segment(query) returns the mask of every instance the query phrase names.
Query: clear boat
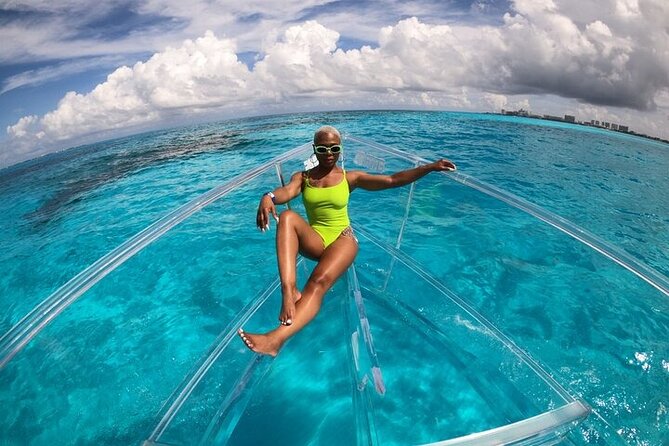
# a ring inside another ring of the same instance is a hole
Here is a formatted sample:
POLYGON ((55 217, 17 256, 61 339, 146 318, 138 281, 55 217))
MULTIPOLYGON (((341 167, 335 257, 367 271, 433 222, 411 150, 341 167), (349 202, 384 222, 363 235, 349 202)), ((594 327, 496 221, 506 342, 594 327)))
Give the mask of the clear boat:
MULTIPOLYGON (((429 186, 416 193, 417 185, 372 195, 357 191, 351 197, 352 224, 362 247, 355 263, 327 295, 320 316, 286 345, 277 359, 254 355, 236 337, 236 330, 242 326, 249 331, 265 330, 275 325, 280 297, 278 280, 259 264, 274 263, 273 242, 266 237, 240 242, 238 214, 223 213, 221 203, 246 203, 240 211, 252 213, 260 193, 282 183, 286 174, 303 169, 310 152, 309 143, 249 171, 167 215, 96 262, 42 302, 0 339, 0 367, 5 367, 64 310, 106 276, 187 219, 216 201, 221 225, 218 235, 229 242, 231 265, 224 278, 228 286, 239 291, 226 302, 237 313, 197 363, 166 400, 145 440, 145 445, 236 444, 326 444, 515 445, 539 445, 578 441, 570 434, 591 412, 589 405, 556 380, 545 368, 466 299, 449 288, 447 259, 457 240, 449 240, 448 210, 440 206, 451 187, 471 188, 498 206, 513 207, 547 223, 612 260, 668 296, 667 281, 651 269, 571 223, 510 194, 458 172, 434 175, 429 186), (242 243, 258 244, 258 252, 264 249, 263 260, 235 257, 235 247, 242 243), (421 226, 421 213, 430 214, 432 223, 421 226), (444 218, 439 225, 433 225, 435 213, 444 218)), ((345 138, 345 168, 382 172, 397 171, 425 161, 421 158, 350 135, 345 138)), ((298 278, 303 284, 314 264, 300 259, 298 278)), ((303 212, 301 202, 295 200, 288 205, 303 212)))

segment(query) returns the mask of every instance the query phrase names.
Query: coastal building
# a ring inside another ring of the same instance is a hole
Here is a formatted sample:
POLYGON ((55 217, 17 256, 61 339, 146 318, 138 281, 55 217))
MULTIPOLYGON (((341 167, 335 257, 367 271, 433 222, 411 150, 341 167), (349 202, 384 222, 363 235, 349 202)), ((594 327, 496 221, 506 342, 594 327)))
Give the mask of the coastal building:
POLYGON ((502 109, 502 114, 505 115, 518 116, 555 121, 566 122, 587 126, 593 126, 607 129, 613 131, 617 131, 668 143, 669 141, 658 137, 655 137, 629 130, 629 126, 625 125, 592 119, 589 121, 577 121, 574 115, 555 116, 547 114, 541 115, 531 113, 521 108, 518 110, 508 110, 502 109))

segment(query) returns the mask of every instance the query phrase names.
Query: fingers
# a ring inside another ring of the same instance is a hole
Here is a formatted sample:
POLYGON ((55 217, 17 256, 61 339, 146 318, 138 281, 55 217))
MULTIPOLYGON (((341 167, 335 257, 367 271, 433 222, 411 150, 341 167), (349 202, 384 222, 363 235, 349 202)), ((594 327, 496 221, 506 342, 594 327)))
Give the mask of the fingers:
POLYGON ((268 224, 266 214, 261 207, 260 209, 259 207, 257 214, 256 223, 258 228, 262 231, 264 231, 268 224))
POLYGON ((263 221, 264 225, 261 229, 263 232, 267 230, 269 230, 269 210, 266 208, 262 210, 263 217, 263 221))
POLYGON ((438 170, 447 171, 455 171, 457 168, 455 164, 449 160, 445 159, 441 159, 436 162, 437 168, 438 170))
POLYGON ((276 213, 276 209, 272 206, 273 207, 265 207, 267 208, 260 207, 258 210, 256 222, 257 226, 260 230, 264 232, 264 231, 269 230, 269 218, 270 212, 278 224, 278 217, 276 213))

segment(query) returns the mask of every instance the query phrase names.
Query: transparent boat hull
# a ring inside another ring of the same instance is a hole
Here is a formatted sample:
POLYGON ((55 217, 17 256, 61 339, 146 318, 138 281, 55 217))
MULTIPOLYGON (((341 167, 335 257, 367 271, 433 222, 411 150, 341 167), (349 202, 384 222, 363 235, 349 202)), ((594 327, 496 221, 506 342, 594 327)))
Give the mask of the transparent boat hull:
MULTIPOLYGON (((277 444, 290 437, 290 444, 443 444, 454 445, 517 444, 528 445, 555 444, 591 412, 589 406, 572 396, 531 358, 463 300, 449 290, 422 265, 400 250, 403 233, 412 229, 406 225, 413 194, 413 186, 399 192, 395 210, 382 209, 388 214, 381 229, 373 223, 353 222, 363 247, 354 265, 348 270, 346 282, 340 281, 326 297, 321 315, 286 347, 277 359, 261 358, 233 346, 236 355, 249 357, 238 366, 239 379, 225 392, 219 393, 219 401, 207 405, 218 408, 203 430, 197 426, 186 401, 183 407, 175 406, 148 440, 146 444, 277 444), (323 368, 319 360, 326 353, 328 367, 323 368)), ((415 161, 399 158, 382 160, 365 152, 347 150, 349 166, 380 170, 396 170, 413 166, 415 161)), ((277 295, 254 307, 268 321, 277 310, 266 302, 278 302, 277 295)), ((206 381, 221 382, 210 376, 194 387, 206 394, 206 381)), ((299 273, 303 282, 313 264, 305 262, 299 273)), ((276 283, 267 288, 277 293, 276 283)))
MULTIPOLYGON (((235 256, 241 243, 251 245, 273 261, 273 243, 258 235, 240 237, 246 224, 227 211, 226 203, 235 203, 238 212, 253 214, 259 194, 278 185, 286 174, 300 169, 309 152, 305 145, 264 166, 253 169, 166 216, 96 262, 39 305, 0 339, 0 369, 13 380, 26 371, 36 374, 35 382, 55 382, 70 375, 68 364, 90 361, 92 371, 101 360, 94 348, 69 337, 70 325, 85 319, 87 300, 99 302, 127 277, 144 270, 132 267, 155 253, 164 253, 162 244, 173 238, 201 237, 216 222, 216 233, 198 247, 224 240, 216 253, 228 260, 226 271, 211 271, 227 287, 216 316, 230 322, 221 330, 191 341, 200 348, 167 372, 156 373, 136 387, 150 395, 156 417, 147 422, 145 444, 407 444, 472 445, 499 444, 534 445, 578 441, 570 432, 591 413, 588 404, 558 382, 545 367, 499 327, 493 303, 477 301, 478 294, 453 287, 449 279, 470 239, 449 240, 450 229, 462 222, 449 215, 463 210, 442 207, 453 183, 487 198, 467 204, 471 218, 501 217, 511 206, 554 227, 639 277, 666 296, 667 279, 631 257, 557 216, 461 173, 434 175, 412 186, 376 194, 373 199, 363 191, 352 194, 350 208, 361 249, 354 265, 327 295, 319 317, 289 343, 277 359, 257 357, 235 337, 238 327, 257 332, 275 326, 280 294, 273 263, 235 256), (34 368, 42 360, 43 346, 67 359, 52 367, 34 368), (171 395, 150 386, 160 378, 173 383, 171 395), (77 345, 77 354, 70 354, 69 345, 77 345), (63 311, 77 302, 70 313, 63 311)), ((410 167, 423 160, 352 136, 346 142, 345 167, 387 173, 410 167)), ((139 322, 114 332, 120 346, 129 339, 160 344, 160 323, 143 325, 139 322)), ((459 275, 483 276, 491 272, 473 261, 459 275)), ((304 284, 314 263, 302 261, 298 269, 299 282, 304 284)), ((103 359, 121 364, 121 353, 113 352, 103 359)), ((141 359, 158 369, 164 357, 141 359)), ((192 310, 177 299, 169 303, 184 312, 192 310)), ((120 394, 127 384, 120 382, 107 391, 120 394)), ((113 420, 98 429, 102 432, 114 430, 113 420)), ((621 443, 619 437, 606 437, 606 444, 621 443)), ((500 259, 517 268, 518 259, 500 259)), ((543 327, 527 327, 551 332, 549 322, 543 327)), ((187 338, 189 325, 177 333, 187 338)), ((112 326, 119 320, 111 318, 103 325, 112 326)), ((164 349, 177 357, 178 349, 164 349)), ((299 201, 290 205, 302 212, 299 201)), ((482 294, 495 292, 482 286, 482 294)), ((201 254, 187 258, 194 263, 201 254)))

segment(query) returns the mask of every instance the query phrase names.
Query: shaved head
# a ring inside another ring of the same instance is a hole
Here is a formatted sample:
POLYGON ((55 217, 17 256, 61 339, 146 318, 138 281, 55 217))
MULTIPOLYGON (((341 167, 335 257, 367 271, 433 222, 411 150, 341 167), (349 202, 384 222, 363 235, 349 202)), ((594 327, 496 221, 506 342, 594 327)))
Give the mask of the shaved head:
POLYGON ((314 143, 316 143, 320 136, 329 135, 335 135, 341 142, 341 137, 340 133, 335 127, 327 125, 321 127, 317 130, 316 131, 314 135, 314 143))

